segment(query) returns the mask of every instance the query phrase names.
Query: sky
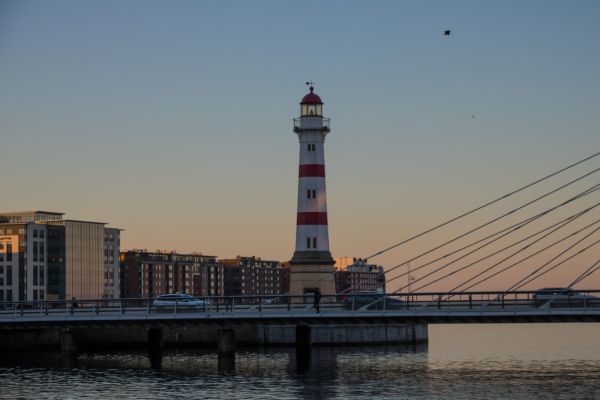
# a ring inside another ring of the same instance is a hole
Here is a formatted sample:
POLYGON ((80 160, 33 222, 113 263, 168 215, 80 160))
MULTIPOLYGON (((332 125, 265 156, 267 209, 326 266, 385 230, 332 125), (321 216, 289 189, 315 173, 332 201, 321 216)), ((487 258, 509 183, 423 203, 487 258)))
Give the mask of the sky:
MULTIPOLYGON (((3 178, 0 193, 0 210, 42 210, 66 212, 68 218, 107 222, 122 229, 122 249, 142 248, 200 252, 222 258, 253 254, 266 259, 289 260, 294 249, 297 190, 298 143, 292 129, 307 80, 313 80, 333 129, 326 139, 327 190, 331 255, 362 258, 599 151, 600 67, 600 3, 596 1, 303 1, 22 1, 0 0, 0 168, 3 178)), ((494 208, 458 225, 370 260, 390 268, 467 229, 569 180, 565 176, 500 208, 494 208)), ((566 269, 559 268, 540 284, 561 286, 600 257, 595 247, 566 269)), ((527 272, 523 270, 481 288, 502 288, 527 272)), ((571 179, 600 166, 596 158, 570 174, 571 179)), ((600 278, 594 276, 583 286, 600 287, 600 278)), ((460 275, 432 288, 448 288, 460 275)), ((392 290, 407 280, 403 276, 390 285, 392 290)), ((588 214, 577 223, 593 222, 588 214)), ((594 182, 593 176, 578 189, 594 182)))

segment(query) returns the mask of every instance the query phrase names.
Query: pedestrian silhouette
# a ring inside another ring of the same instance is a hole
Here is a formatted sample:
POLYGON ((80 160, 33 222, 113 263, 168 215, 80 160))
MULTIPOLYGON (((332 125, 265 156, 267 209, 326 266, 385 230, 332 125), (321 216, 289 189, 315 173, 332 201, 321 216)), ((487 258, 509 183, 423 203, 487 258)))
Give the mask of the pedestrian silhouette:
POLYGON ((321 297, 321 293, 319 288, 316 288, 314 292, 314 308, 315 308, 317 313, 321 312, 320 311, 320 305, 321 297))
POLYGON ((78 303, 76 302, 76 298, 74 297, 73 296, 71 300, 72 304, 73 309, 74 308, 78 308, 78 303))

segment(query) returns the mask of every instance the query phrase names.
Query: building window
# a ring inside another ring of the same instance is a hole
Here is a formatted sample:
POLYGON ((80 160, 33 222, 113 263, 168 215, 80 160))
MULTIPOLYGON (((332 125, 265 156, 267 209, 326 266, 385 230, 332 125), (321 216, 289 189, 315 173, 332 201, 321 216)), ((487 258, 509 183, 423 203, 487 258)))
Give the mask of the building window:
POLYGON ((44 286, 45 284, 45 270, 43 266, 40 266, 39 269, 39 284, 40 286, 44 286))
POLYGON ((38 242, 36 241, 34 242, 33 243, 33 261, 36 262, 38 261, 38 242))
POLYGON ((317 247, 317 239, 316 237, 310 238, 310 237, 306 239, 307 247, 307 248, 311 249, 310 248, 316 249, 317 247))
POLYGON ((33 267, 33 285, 38 285, 38 267, 39 266, 35 265, 33 267))
MULTIPOLYGON (((45 260, 45 246, 43 242, 40 242, 39 245, 39 260, 42 262, 46 261, 45 260)), ((42 232, 41 230, 40 232, 42 232)))
POLYGON ((38 231, 39 230, 35 229, 33 231, 33 236, 34 238, 38 238, 38 231))

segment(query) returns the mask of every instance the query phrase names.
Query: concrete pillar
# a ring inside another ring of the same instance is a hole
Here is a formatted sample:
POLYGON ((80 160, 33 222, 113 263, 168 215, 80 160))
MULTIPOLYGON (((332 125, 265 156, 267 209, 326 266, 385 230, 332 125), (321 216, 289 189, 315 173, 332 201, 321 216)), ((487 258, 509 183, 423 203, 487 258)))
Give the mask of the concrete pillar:
POLYGON ((148 331, 148 338, 147 342, 148 348, 148 355, 150 359, 151 367, 155 369, 160 369, 162 362, 162 357, 164 344, 163 339, 163 333, 162 329, 158 328, 149 328, 148 331))
POLYGON ((307 325, 296 325, 296 341, 295 343, 297 348, 301 348, 306 349, 311 347, 312 342, 311 331, 311 327, 307 325))
POLYGON ((219 356, 235 356, 235 331, 232 329, 219 329, 217 333, 218 347, 218 352, 219 356))
POLYGON ((78 349, 77 342, 75 337, 73 333, 70 329, 63 329, 60 333, 60 351, 64 353, 68 353, 73 354, 77 353, 78 349))
POLYGON ((228 328, 217 330, 218 352, 218 367, 219 373, 229 373, 235 371, 235 330, 228 328))

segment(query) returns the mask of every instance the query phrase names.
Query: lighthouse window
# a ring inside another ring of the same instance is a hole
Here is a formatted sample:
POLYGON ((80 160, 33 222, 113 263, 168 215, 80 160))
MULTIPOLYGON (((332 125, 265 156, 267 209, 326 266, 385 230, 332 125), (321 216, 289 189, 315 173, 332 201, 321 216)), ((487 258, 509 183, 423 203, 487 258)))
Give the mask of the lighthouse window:
POLYGON ((308 151, 315 151, 316 149, 316 148, 315 144, 308 144, 308 151))
POLYGON ((307 243, 307 248, 311 248, 311 238, 308 238, 306 239, 307 243))
POLYGON ((321 116, 322 114, 322 105, 320 104, 302 104, 301 109, 301 115, 304 116, 314 116, 312 115, 321 116))
POLYGON ((315 199, 316 197, 316 190, 307 190, 307 198, 310 199, 315 199))
POLYGON ((317 248, 317 238, 312 238, 312 242, 313 248, 317 248))

